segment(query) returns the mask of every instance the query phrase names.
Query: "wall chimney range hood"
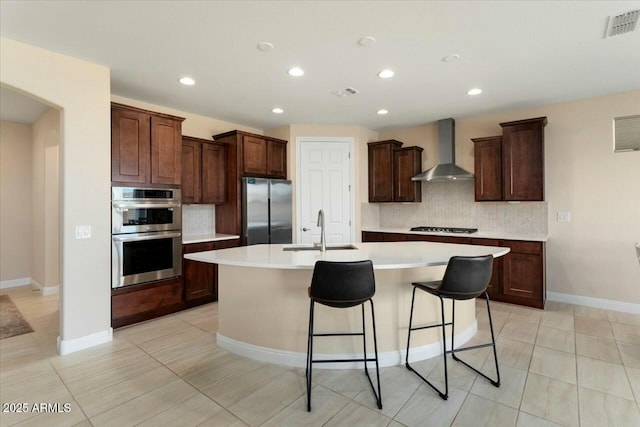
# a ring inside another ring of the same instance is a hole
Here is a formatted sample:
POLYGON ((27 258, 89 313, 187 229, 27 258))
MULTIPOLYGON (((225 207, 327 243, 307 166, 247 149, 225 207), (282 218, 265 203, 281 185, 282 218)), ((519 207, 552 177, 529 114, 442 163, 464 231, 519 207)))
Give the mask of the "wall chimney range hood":
POLYGON ((439 164, 413 177, 411 181, 424 181, 465 180, 470 180, 474 178, 473 174, 455 165, 455 121, 451 118, 438 120, 439 132, 439 164))

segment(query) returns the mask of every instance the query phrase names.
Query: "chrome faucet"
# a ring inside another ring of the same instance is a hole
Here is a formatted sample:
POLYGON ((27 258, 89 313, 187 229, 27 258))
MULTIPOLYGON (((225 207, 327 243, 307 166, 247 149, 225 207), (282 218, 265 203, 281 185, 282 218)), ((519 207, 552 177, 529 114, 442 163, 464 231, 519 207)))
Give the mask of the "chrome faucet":
POLYGON ((317 226, 322 228, 321 229, 320 242, 319 244, 321 252, 325 252, 326 250, 325 228, 325 219, 323 210, 321 209, 318 213, 317 226))

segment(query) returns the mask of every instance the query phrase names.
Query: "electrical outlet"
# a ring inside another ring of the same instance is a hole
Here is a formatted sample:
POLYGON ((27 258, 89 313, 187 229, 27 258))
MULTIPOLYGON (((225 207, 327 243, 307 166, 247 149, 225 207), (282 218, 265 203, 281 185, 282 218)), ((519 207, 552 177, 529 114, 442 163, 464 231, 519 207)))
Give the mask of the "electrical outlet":
POLYGON ((571 220, 571 216, 570 212, 557 212, 557 221, 562 222, 570 222, 571 220))
POLYGON ((75 238, 78 239, 87 239, 91 237, 91 226, 87 225, 84 225, 80 226, 80 225, 75 227, 75 238))

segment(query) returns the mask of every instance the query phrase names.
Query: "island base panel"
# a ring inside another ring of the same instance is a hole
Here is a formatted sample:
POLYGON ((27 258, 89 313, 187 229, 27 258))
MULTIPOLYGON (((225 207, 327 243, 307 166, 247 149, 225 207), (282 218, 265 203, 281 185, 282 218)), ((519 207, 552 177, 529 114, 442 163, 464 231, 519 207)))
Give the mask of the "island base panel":
MULTIPOLYGON (((275 269, 253 268, 219 265, 219 334, 230 341, 278 351, 302 354, 306 352, 309 311, 309 301, 307 290, 311 281, 312 269, 275 269)), ((378 346, 378 352, 401 352, 405 354, 412 288, 411 282, 418 281, 439 280, 444 272, 444 267, 423 267, 425 268, 375 270, 376 292, 374 299, 378 346)), ((361 330, 362 324, 360 307, 339 310, 317 304, 315 315, 316 333, 331 332, 356 332, 361 330)), ((341 355, 362 353, 362 337, 322 337, 314 341, 314 354, 341 355)), ((456 302, 456 326, 457 346, 471 338, 476 329, 475 314, 475 300, 456 302)), ((414 325, 438 323, 440 319, 440 301, 435 297, 421 292, 416 294, 416 308, 414 314, 414 325)), ((441 342, 441 329, 434 328, 412 333, 412 348, 424 348, 441 342)), ((368 350, 373 352, 373 340, 369 304, 365 308, 368 350)), ((445 301, 446 318, 451 319, 451 302, 445 301)))

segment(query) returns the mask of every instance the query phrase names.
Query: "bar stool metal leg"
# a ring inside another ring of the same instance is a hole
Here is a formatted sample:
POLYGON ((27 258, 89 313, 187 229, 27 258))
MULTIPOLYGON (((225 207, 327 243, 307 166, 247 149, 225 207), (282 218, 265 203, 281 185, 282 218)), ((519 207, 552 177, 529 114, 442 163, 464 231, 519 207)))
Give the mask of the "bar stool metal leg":
POLYGON ((416 289, 414 286, 412 297, 412 301, 410 313, 410 321, 408 331, 407 349, 406 351, 405 364, 406 368, 414 373, 428 385, 436 391, 443 400, 448 400, 448 381, 446 341, 445 326, 451 323, 445 323, 444 306, 444 301, 440 296, 441 314, 441 324, 439 324, 424 326, 414 328, 412 324, 416 289), (409 361, 411 331, 432 328, 441 326, 442 330, 443 360, 444 365, 445 387, 444 393, 442 392, 428 380, 410 366, 409 361))
POLYGON ((488 295, 485 291, 485 297, 487 306, 491 335, 492 339, 491 343, 477 345, 456 349, 459 352, 481 348, 491 346, 493 347, 494 359, 496 369, 497 379, 493 380, 485 374, 480 371, 459 358, 453 351, 453 324, 452 327, 452 350, 450 351, 454 360, 464 365, 489 381, 493 385, 496 387, 500 387, 500 375, 498 366, 497 353, 492 321, 488 295))
MULTIPOLYGON (((376 398, 378 409, 382 409, 381 385, 380 381, 379 368, 378 354, 377 347, 377 338, 375 318, 373 301, 370 298, 369 302, 370 302, 373 329, 374 347, 375 361, 378 391, 376 395, 375 391, 374 389, 374 394, 376 398)), ((366 347, 365 349, 365 369, 366 367, 366 347)), ((373 384, 371 384, 371 380, 369 377, 369 381, 373 389, 373 384)), ((363 317, 364 315, 364 303, 363 305, 363 317)))
POLYGON ((307 411, 311 411, 311 398, 312 376, 312 363, 313 345, 314 323, 314 302, 312 299, 310 302, 309 329, 308 336, 307 359, 306 375, 307 389, 307 411))

